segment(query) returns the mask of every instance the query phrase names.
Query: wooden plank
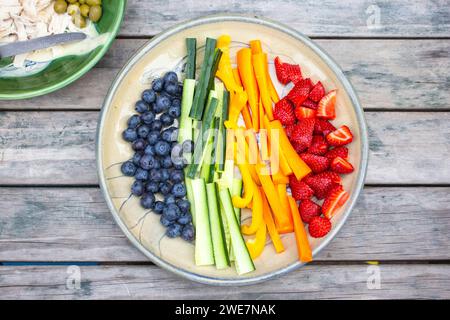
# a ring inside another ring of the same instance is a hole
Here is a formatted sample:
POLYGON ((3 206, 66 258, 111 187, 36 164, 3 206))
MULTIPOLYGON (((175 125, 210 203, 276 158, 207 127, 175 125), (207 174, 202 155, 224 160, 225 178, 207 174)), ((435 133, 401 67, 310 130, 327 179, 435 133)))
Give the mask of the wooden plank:
MULTIPOLYGON (((102 197, 100 190, 96 188, 0 188, 0 210, 2 217, 0 224, 0 261, 97 261, 101 262, 148 261, 148 259, 132 246, 115 223, 102 197)), ((450 222, 450 188, 405 188, 367 187, 350 217, 343 228, 329 246, 323 250, 315 260, 320 261, 411 260, 450 260, 450 251, 448 250, 450 222)))
POLYGON ((154 266, 84 266, 79 269, 70 269, 66 266, 36 266, 20 267, 14 266, 0 267, 0 295, 2 299, 174 299, 191 300, 214 299, 258 300, 263 299, 423 299, 450 299, 450 265, 411 265, 407 264, 370 266, 363 265, 312 265, 292 272, 277 279, 254 285, 237 287, 233 286, 219 288, 195 283, 182 279, 154 266), (379 289, 375 289, 371 278, 375 273, 380 275, 379 289), (72 281, 76 275, 80 275, 80 283, 72 281), (79 283, 79 287, 74 286, 79 283))
MULTIPOLYGON (((50 185, 73 185, 98 184, 95 163, 95 135, 98 112, 0 112, 0 184, 7 185, 37 184, 50 185)), ((366 182, 372 184, 450 184, 450 168, 447 162, 442 160, 450 157, 450 112, 365 112, 369 128, 370 156, 368 175, 366 182)))
MULTIPOLYGON (((428 110, 443 109, 450 110, 450 79, 447 74, 450 69, 450 40, 339 40, 323 39, 315 41, 321 46, 337 61, 353 84, 361 100, 363 106, 366 110, 377 109, 399 109, 406 110, 423 109, 428 110)), ((120 67, 124 65, 131 55, 146 42, 146 40, 132 39, 118 39, 106 55, 93 70, 73 84, 52 94, 37 98, 18 101, 0 101, 0 109, 12 109, 16 110, 37 109, 100 109, 105 95, 113 79, 120 67)))
POLYGON ((142 1, 134 0, 129 2, 123 25, 120 34, 124 36, 147 36, 156 34, 169 27, 183 21, 208 15, 221 13, 234 14, 244 14, 253 16, 264 17, 279 21, 309 36, 344 37, 447 37, 450 33, 450 2, 446 0, 435 2, 416 0, 387 1, 355 0, 346 1, 344 5, 341 1, 328 1, 324 3, 310 1, 267 0, 263 2, 259 0, 227 0, 218 2, 213 0, 194 1, 174 0, 162 2, 157 0, 149 1, 142 1))

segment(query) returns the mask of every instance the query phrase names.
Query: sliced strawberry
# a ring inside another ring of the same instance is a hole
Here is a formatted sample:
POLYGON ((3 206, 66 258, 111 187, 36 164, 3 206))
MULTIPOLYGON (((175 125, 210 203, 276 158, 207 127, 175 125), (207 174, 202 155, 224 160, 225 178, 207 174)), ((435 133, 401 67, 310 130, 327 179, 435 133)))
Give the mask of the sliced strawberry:
POLYGON ((310 223, 311 219, 313 218, 321 215, 321 207, 310 199, 306 199, 301 201, 299 207, 299 212, 301 216, 302 221, 305 223, 310 223))
POLYGON ((311 236, 311 237, 318 238, 324 237, 327 233, 328 234, 332 227, 331 223, 328 219, 323 217, 318 216, 313 218, 312 218, 309 224, 308 229, 311 236))
POLYGON ((316 111, 312 109, 300 106, 295 108, 295 115, 299 120, 307 118, 315 118, 316 116, 316 111))
POLYGON ((300 155, 300 156, 305 163, 310 167, 313 173, 318 173, 326 171, 329 167, 330 161, 328 158, 321 156, 312 154, 304 153, 300 155))
POLYGON ((289 175, 289 183, 291 190, 292 196, 297 200, 301 200, 310 199, 313 195, 313 190, 305 183, 296 179, 295 175, 291 175, 290 177, 289 175))
POLYGON ((328 151, 325 155, 328 158, 332 160, 333 159, 336 157, 340 157, 344 159, 347 159, 348 157, 348 148, 344 146, 340 147, 336 147, 328 151))
POLYGON ((318 117, 326 119, 335 119, 336 115, 335 110, 335 105, 337 93, 337 90, 332 90, 320 100, 319 104, 318 102, 317 117, 318 117))
POLYGON ((302 152, 307 149, 311 145, 315 119, 303 119, 297 123, 294 128, 291 135, 291 142, 297 146, 297 152, 302 152))
POLYGON ((285 86, 288 82, 289 84, 289 77, 287 72, 283 64, 278 56, 274 59, 274 64, 277 77, 280 83, 284 84, 285 86))
POLYGON ((322 135, 326 135, 331 132, 337 129, 327 120, 318 118, 317 118, 315 123, 314 134, 319 135, 324 134, 322 135))
POLYGON ((332 190, 324 201, 322 205, 322 213, 330 220, 340 207, 342 207, 349 197, 349 194, 341 187, 343 186, 337 186, 332 190))
POLYGON ((293 103, 295 107, 301 106, 302 104, 307 98, 311 89, 312 85, 312 84, 309 78, 305 79, 303 79, 296 83, 296 84, 287 95, 287 98, 293 103))
POLYGON ((312 101, 317 103, 318 102, 323 98, 325 94, 325 90, 321 82, 319 80, 314 87, 312 89, 308 97, 312 101))
POLYGON ((342 126, 336 130, 330 133, 326 136, 327 142, 332 146, 342 146, 352 142, 353 138, 353 136, 349 128, 345 125, 342 126))
POLYGON ((296 120, 294 110, 292 105, 290 101, 285 97, 277 102, 275 105, 273 113, 274 114, 274 118, 280 121, 285 126, 294 124, 296 120))
POLYGON ((335 184, 328 172, 323 172, 325 173, 321 173, 313 175, 309 175, 305 177, 302 181, 306 183, 314 192, 314 194, 318 200, 323 199, 328 195, 328 193, 335 184))
POLYGON ((297 65, 286 63, 281 62, 281 60, 278 56, 274 59, 274 63, 277 77, 280 82, 285 85, 291 81, 295 84, 301 80, 302 78, 301 70, 299 65, 297 63, 297 65))
POLYGON ((338 156, 333 159, 331 163, 331 170, 337 173, 343 174, 347 174, 353 172, 354 170, 354 168, 351 163, 350 163, 346 160, 338 156))
POLYGON ((303 107, 309 108, 315 110, 318 108, 318 104, 315 102, 309 99, 306 99, 302 104, 303 107))
POLYGON ((312 139, 312 141, 311 145, 308 149, 307 153, 318 155, 324 155, 327 153, 328 149, 328 145, 324 137, 320 135, 314 135, 312 139))

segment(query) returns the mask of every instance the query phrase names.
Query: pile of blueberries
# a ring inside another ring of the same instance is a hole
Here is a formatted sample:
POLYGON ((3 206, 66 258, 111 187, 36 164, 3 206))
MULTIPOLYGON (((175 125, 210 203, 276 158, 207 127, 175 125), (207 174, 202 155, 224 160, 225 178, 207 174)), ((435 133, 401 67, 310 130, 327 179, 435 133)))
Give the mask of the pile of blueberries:
POLYGON ((172 238, 180 236, 187 241, 192 241, 194 237, 194 229, 192 225, 192 216, 190 210, 190 204, 186 197, 186 187, 184 183, 184 170, 186 163, 184 155, 193 151, 193 141, 185 141, 182 145, 177 142, 178 131, 176 126, 175 120, 179 118, 181 113, 181 97, 183 88, 175 72, 167 72, 164 77, 155 79, 152 83, 151 89, 144 90, 141 99, 135 105, 136 114, 132 115, 128 120, 128 127, 122 134, 124 140, 128 141, 135 152, 133 157, 122 164, 121 169, 122 173, 127 176, 134 176, 135 180, 131 187, 131 194, 140 197, 140 203, 143 208, 150 209, 156 214, 161 215, 160 222, 167 228, 166 235, 172 238), (162 196, 163 201, 157 200, 156 195, 162 196))

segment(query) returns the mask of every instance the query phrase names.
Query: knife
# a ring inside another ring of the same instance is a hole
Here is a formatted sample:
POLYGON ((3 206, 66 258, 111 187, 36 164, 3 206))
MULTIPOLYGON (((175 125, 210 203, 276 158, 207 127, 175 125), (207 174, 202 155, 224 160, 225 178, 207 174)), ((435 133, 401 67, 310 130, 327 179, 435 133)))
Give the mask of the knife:
POLYGON ((82 40, 86 38, 86 34, 79 32, 71 32, 69 33, 65 33, 46 36, 24 41, 19 41, 4 45, 0 45, 0 59, 5 57, 14 56, 18 54, 24 53, 32 51, 46 48, 54 46, 58 44, 69 42, 82 40))

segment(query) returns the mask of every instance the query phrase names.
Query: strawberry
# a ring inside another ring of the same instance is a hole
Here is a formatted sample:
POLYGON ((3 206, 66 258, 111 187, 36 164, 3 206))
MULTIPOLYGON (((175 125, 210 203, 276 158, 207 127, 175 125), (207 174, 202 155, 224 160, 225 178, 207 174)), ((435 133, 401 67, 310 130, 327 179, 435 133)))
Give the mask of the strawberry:
POLYGON ((307 151, 307 153, 318 155, 324 155, 327 153, 328 149, 328 145, 324 137, 320 135, 314 135, 312 139, 312 142, 310 146, 307 151))
POLYGON ((343 174, 347 174, 352 172, 355 170, 354 169, 351 163, 350 163, 346 160, 338 156, 333 159, 331 163, 331 170, 337 173, 343 174))
POLYGON ((309 175, 302 179, 302 181, 306 183, 314 192, 314 194, 318 200, 323 199, 327 196, 328 193, 335 184, 332 178, 327 172, 317 174, 313 175, 309 175))
POLYGON ((335 110, 335 104, 336 100, 337 90, 332 90, 320 100, 319 104, 318 102, 317 117, 318 117, 326 119, 335 119, 336 115, 335 110))
POLYGON ((301 106, 302 104, 307 98, 311 89, 312 85, 312 84, 309 78, 305 79, 303 79, 296 83, 296 84, 287 95, 287 98, 293 103, 295 107, 301 106))
POLYGON ((325 90, 321 82, 319 81, 318 81, 309 94, 308 98, 314 102, 318 102, 323 98, 325 94, 325 90))
POLYGON ((295 129, 295 125, 289 125, 284 128, 285 130, 285 132, 289 139, 290 139, 291 136, 294 129, 295 129))
POLYGON ((331 229, 331 223, 328 219, 323 217, 317 216, 318 217, 313 217, 310 222, 308 227, 311 237, 316 238, 320 238, 325 236, 331 229))
POLYGON ((340 185, 342 184, 342 180, 339 174, 335 172, 331 171, 329 171, 321 173, 322 176, 325 176, 330 178, 334 186, 336 185, 340 185))
POLYGON ((327 158, 322 156, 305 153, 304 153, 300 155, 301 159, 310 167, 313 173, 319 173, 324 171, 328 169, 330 162, 331 161, 327 158))
POLYGON ((348 157, 348 148, 344 146, 340 147, 336 147, 328 151, 325 155, 328 158, 332 160, 333 159, 336 157, 341 157, 339 158, 347 159, 348 157))
POLYGON ((300 106, 299 106, 295 108, 295 116, 300 120, 306 118, 315 118, 316 114, 316 111, 312 109, 300 106))
POLYGON ((313 195, 313 191, 308 185, 301 181, 297 180, 295 176, 291 175, 290 177, 289 175, 289 183, 291 190, 292 196, 297 200, 303 200, 310 199, 313 195))
POLYGON ((337 129, 327 120, 318 118, 317 118, 315 123, 314 134, 320 135, 321 134, 326 135, 331 132, 337 129))
POLYGON ((274 59, 274 64, 277 77, 280 82, 281 83, 285 85, 289 82, 289 79, 288 74, 285 68, 284 69, 284 64, 283 64, 278 56, 274 59))
POLYGON ((299 212, 301 216, 302 221, 306 223, 310 223, 311 219, 313 218, 321 215, 321 207, 310 199, 306 199, 306 200, 301 201, 299 207, 299 212))
POLYGON ((353 136, 349 128, 345 125, 344 125, 342 126, 336 130, 328 134, 327 134, 326 138, 329 145, 334 146, 340 146, 345 145, 353 141, 353 136))
POLYGON ((299 65, 290 64, 286 63, 282 63, 280 58, 278 56, 274 59, 274 63, 277 77, 280 82, 285 85, 290 82, 292 81, 294 84, 300 81, 302 78, 301 70, 299 65))
POLYGON ((293 125, 295 122, 295 114, 291 103, 287 98, 283 98, 276 103, 274 109, 274 118, 280 120, 280 122, 284 125, 293 125))
POLYGON ((322 208, 322 212, 329 220, 334 215, 339 208, 343 206, 344 203, 348 200, 349 196, 349 194, 344 190, 342 186, 339 185, 332 189, 327 197, 323 203, 322 208))
POLYGON ((304 107, 306 107, 311 109, 316 110, 318 107, 317 103, 313 101, 308 98, 302 103, 303 108, 304 107))
POLYGON ((297 152, 302 152, 308 148, 311 145, 315 119, 303 119, 299 121, 293 130, 291 136, 291 141, 297 145, 297 152))

